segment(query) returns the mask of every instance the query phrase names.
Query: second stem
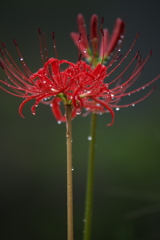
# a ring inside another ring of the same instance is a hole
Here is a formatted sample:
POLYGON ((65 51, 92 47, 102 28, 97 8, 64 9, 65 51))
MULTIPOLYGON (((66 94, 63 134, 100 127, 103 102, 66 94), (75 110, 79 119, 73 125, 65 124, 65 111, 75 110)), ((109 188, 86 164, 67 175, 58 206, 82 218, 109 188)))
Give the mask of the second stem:
POLYGON ((94 172, 94 168, 95 154, 95 150, 96 132, 96 123, 97 117, 96 113, 92 113, 91 124, 90 136, 89 136, 88 140, 90 140, 89 153, 88 169, 87 176, 87 181, 86 198, 85 209, 84 228, 84 233, 83 240, 90 240, 91 234, 91 224, 92 214, 93 196, 93 190, 94 172))

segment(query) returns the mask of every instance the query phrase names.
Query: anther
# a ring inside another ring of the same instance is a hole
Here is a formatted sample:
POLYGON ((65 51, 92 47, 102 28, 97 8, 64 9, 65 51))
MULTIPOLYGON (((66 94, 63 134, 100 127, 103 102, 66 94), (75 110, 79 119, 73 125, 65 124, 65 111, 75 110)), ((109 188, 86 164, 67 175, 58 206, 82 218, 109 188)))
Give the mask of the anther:
POLYGON ((13 39, 13 44, 14 42, 15 47, 18 47, 18 45, 15 39, 13 39))
POLYGON ((52 39, 55 40, 55 32, 53 30, 52 35, 52 39))
POLYGON ((38 28, 38 34, 41 35, 41 30, 42 29, 38 28))
POLYGON ((102 36, 104 37, 105 35, 103 29, 101 29, 102 36))
POLYGON ((0 62, 0 65, 4 71, 4 64, 3 66, 2 62, 0 62))
POLYGON ((81 61, 82 57, 82 53, 80 53, 78 59, 78 61, 81 61))
POLYGON ((139 51, 137 51, 135 59, 137 59, 139 55, 139 51))
POLYGON ((1 44, 3 48, 6 48, 5 44, 2 42, 1 44))
POLYGON ((81 41, 82 33, 81 34, 80 32, 78 41, 80 42, 81 41))
POLYGON ((153 51, 151 49, 150 52, 150 57, 152 55, 153 51))
POLYGON ((2 49, 0 47, 0 51, 2 55, 3 57, 4 55, 4 53, 2 49))

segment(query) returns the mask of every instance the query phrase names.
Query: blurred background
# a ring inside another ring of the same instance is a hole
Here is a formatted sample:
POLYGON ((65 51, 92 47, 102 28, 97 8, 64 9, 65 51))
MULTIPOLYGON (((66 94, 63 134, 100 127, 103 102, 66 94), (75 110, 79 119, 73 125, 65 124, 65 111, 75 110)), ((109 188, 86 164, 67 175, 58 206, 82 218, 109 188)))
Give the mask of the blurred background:
MULTIPOLYGON (((18 115, 18 107, 22 100, 6 93, 1 90, 0 95, 0 214, 1 221, 0 230, 0 238, 4 240, 36 240, 66 239, 66 161, 65 124, 58 124, 53 116, 49 107, 44 105, 39 105, 36 116, 31 115, 30 108, 33 103, 28 103, 24 108, 25 120, 18 115)), ((94 203, 92 233, 92 240, 160 240, 160 234, 160 110, 160 79, 156 84, 156 91, 148 98, 134 107, 123 109, 117 112, 114 127, 105 127, 110 120, 109 113, 98 117, 95 174, 94 203)), ((88 28, 91 15, 96 13, 105 19, 104 25, 112 32, 115 19, 121 16, 126 22, 126 35, 122 50, 122 54, 124 55, 134 39, 136 34, 140 32, 140 37, 131 53, 130 60, 139 49, 144 59, 152 48, 154 53, 146 65, 143 72, 135 86, 138 87, 157 76, 160 72, 160 4, 158 0, 147 1, 115 0, 111 1, 101 0, 87 0, 75 1, 71 0, 37 1, 13 1, 9 0, 1 2, 0 27, 0 41, 5 43, 14 59, 18 61, 18 57, 12 41, 15 37, 26 62, 33 72, 41 67, 37 29, 40 28, 46 33, 49 52, 50 57, 54 56, 51 37, 52 30, 56 32, 57 48, 59 59, 67 59, 71 61, 77 61, 78 55, 77 50, 68 34, 72 31, 77 31, 76 15, 83 12, 88 28)), ((73 122, 74 209, 75 239, 82 240, 83 218, 88 150, 88 143, 90 116, 85 117, 78 116, 73 122)), ((0 80, 5 78, 4 72, 0 70, 0 80)), ((146 93, 144 89, 136 99, 146 93)), ((126 104, 132 100, 126 98, 126 104)))

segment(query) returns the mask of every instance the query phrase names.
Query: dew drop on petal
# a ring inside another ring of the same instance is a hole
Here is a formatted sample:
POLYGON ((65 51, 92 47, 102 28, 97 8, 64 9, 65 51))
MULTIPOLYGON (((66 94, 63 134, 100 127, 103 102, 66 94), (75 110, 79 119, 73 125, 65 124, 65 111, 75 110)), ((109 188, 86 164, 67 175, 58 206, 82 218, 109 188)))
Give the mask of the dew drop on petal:
POLYGON ((84 54, 85 53, 88 51, 84 50, 84 54))
POLYGON ((120 40, 119 38, 118 44, 121 44, 122 42, 121 38, 120 40))
POLYGON ((92 137, 90 136, 88 136, 88 140, 91 141, 92 139, 92 137))
POLYGON ((121 109, 118 107, 117 106, 116 111, 119 111, 121 109))
POLYGON ((133 108, 135 105, 136 104, 132 104, 133 108))
POLYGON ((81 109, 79 107, 76 111, 76 114, 79 115, 81 114, 81 109))
POLYGON ((111 94, 111 98, 114 99, 114 94, 111 94))
POLYGON ((72 171, 74 171, 74 167, 72 167, 72 171))
POLYGON ((58 124, 61 124, 61 121, 57 121, 58 124))
POLYGON ((20 61, 23 61, 23 58, 20 58, 20 61))
POLYGON ((77 111, 76 114, 79 115, 82 113, 79 111, 77 111))

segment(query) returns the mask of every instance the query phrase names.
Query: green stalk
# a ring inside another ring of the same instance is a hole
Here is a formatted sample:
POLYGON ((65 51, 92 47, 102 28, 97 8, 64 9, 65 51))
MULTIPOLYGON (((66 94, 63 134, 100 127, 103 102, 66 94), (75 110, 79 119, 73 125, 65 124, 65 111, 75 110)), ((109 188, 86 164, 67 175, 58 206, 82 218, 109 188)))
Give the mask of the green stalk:
POLYGON ((73 192, 72 175, 72 129, 71 120, 72 106, 68 104, 67 106, 67 103, 65 107, 66 111, 66 136, 67 154, 67 228, 68 240, 73 240, 74 236, 73 238, 73 192))
POLYGON ((87 177, 87 182, 86 197, 85 208, 84 227, 83 236, 83 240, 90 240, 91 232, 91 226, 92 214, 93 196, 93 190, 94 172, 94 168, 95 154, 95 150, 96 132, 96 123, 97 117, 96 113, 93 113, 92 115, 91 122, 91 126, 90 135, 88 139, 89 141, 90 139, 89 154, 88 168, 87 177))

